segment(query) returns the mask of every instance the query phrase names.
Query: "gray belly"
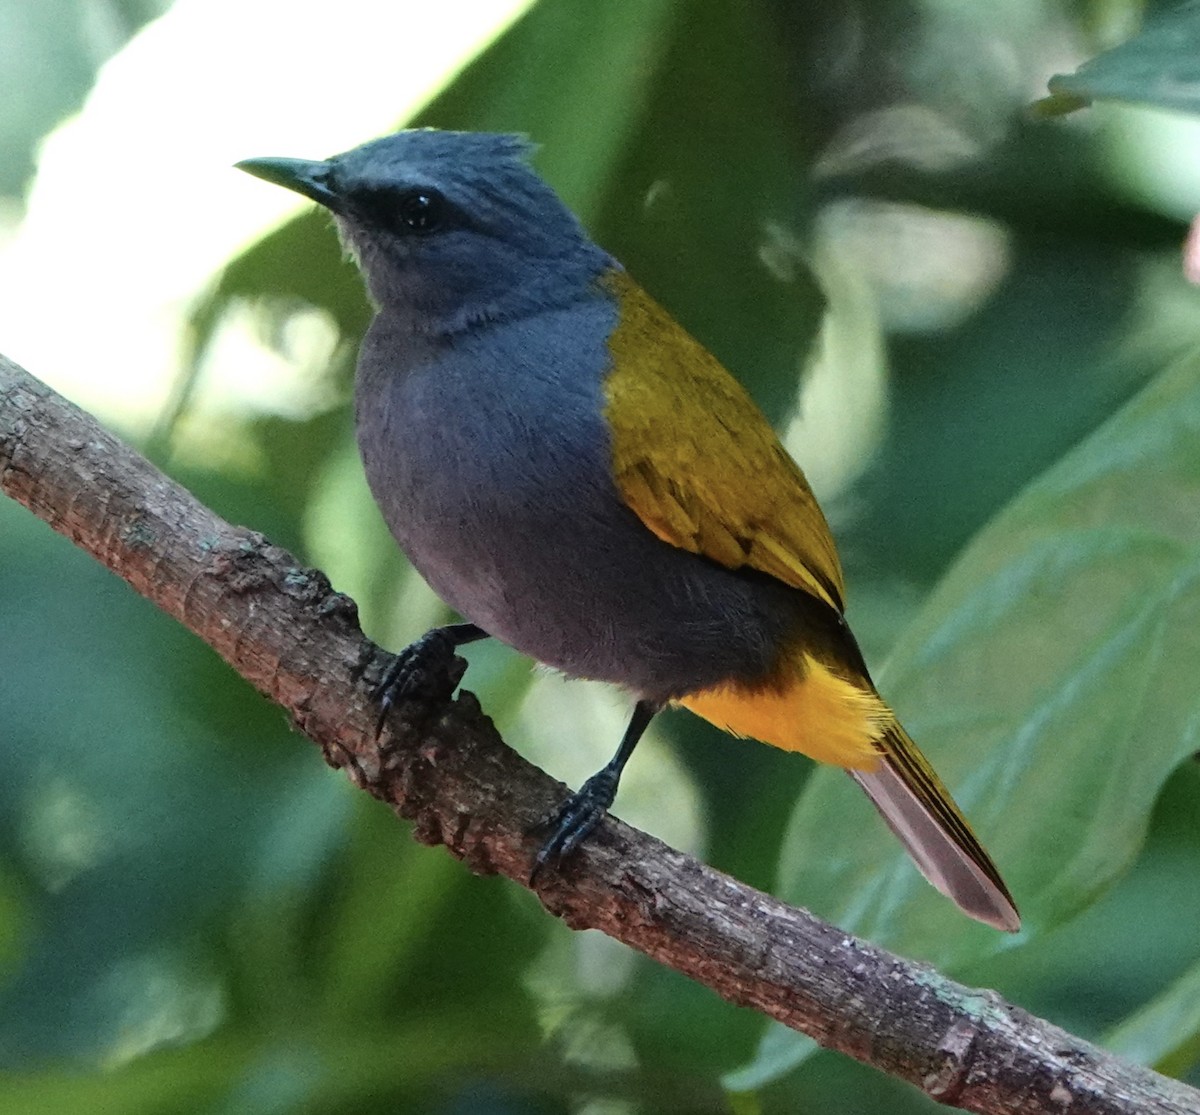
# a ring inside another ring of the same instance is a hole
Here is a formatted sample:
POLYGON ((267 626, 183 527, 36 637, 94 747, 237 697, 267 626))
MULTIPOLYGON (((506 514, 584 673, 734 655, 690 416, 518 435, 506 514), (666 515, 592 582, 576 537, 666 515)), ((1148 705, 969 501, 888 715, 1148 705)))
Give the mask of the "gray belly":
POLYGON ((547 322, 492 327, 491 334, 435 351, 401 352, 377 321, 360 359, 357 406, 359 442, 371 489, 398 543, 438 595, 460 614, 523 653, 569 674, 619 683, 641 696, 665 699, 733 677, 756 677, 769 669, 781 637, 797 620, 797 593, 767 578, 737 574, 658 540, 621 501, 612 479, 601 389, 612 310, 599 303, 589 316, 572 311, 566 335, 547 322), (590 328, 601 341, 590 348, 579 337, 590 328), (581 366, 580 353, 591 351, 595 367, 581 366))

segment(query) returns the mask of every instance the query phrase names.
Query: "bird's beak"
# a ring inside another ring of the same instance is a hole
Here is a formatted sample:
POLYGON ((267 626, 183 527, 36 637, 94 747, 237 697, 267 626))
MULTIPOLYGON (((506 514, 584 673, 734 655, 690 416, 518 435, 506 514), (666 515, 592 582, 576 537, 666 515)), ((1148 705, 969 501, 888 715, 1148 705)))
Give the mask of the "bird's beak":
POLYGON ((235 167, 261 179, 294 191, 326 207, 335 213, 342 212, 341 197, 329 187, 330 166, 327 162, 275 157, 247 159, 236 163, 235 167))

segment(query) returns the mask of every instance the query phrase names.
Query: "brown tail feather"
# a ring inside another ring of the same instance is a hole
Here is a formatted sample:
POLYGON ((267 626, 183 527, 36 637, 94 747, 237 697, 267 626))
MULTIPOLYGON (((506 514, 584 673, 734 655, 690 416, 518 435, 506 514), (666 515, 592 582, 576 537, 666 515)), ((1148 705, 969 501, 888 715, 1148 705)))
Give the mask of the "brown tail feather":
POLYGON ((1020 917, 1012 898, 993 863, 940 780, 903 729, 897 725, 887 732, 884 742, 884 760, 876 771, 849 770, 851 777, 861 786, 927 879, 971 917, 1001 930, 1016 932, 1020 927, 1020 917))

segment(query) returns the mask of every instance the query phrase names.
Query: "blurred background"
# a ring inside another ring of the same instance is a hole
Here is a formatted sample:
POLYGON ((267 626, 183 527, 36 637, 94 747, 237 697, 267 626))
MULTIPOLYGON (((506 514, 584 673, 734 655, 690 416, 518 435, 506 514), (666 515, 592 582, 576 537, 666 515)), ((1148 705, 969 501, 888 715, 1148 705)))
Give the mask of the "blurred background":
MULTIPOLYGON (((1200 202, 1200 131, 1193 116, 1200 17, 1127 0, 858 0, 441 0, 436 4, 259 0, 0 0, 0 349, 100 417, 223 515, 291 549, 358 600, 367 634, 394 650, 448 616, 396 551, 366 493, 348 411, 355 349, 369 310, 325 214, 230 167, 249 155, 324 157, 404 124, 528 132, 541 146, 535 162, 603 243, 742 379, 776 422, 826 505, 846 565, 851 618, 884 690, 948 782, 1004 871, 1027 922, 1014 939, 970 923, 921 880, 845 777, 720 733, 681 712, 662 717, 624 779, 616 813, 739 877, 1125 1054, 1200 1085, 1200 697, 1200 294, 1183 279, 1182 240, 1200 202), (1063 89, 1097 105, 1050 120, 1029 112, 1050 77, 1099 56, 1063 89)), ((934 1111, 915 1091, 775 1027, 594 933, 571 934, 516 884, 474 876, 323 765, 317 751, 205 647, 15 504, 1 501, 0 537, 0 1113, 327 1112, 544 1113, 934 1111)), ((470 647, 468 681, 511 744, 574 786, 610 756, 628 711, 619 693, 538 673, 502 646, 470 647)))

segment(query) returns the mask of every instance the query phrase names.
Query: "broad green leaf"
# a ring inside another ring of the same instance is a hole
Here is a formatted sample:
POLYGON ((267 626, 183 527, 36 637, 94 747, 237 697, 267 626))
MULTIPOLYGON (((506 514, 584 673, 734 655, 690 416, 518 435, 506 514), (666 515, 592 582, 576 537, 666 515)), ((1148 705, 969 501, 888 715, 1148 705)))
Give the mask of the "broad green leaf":
POLYGON ((813 1055, 820 1053, 820 1048, 814 1040, 780 1024, 767 1029, 752 1061, 748 1064, 722 1076, 722 1086, 733 1096, 750 1094, 791 1072, 813 1055))
MULTIPOLYGON (((1025 491, 974 540, 897 645, 880 685, 953 792, 1001 868, 1025 917, 1021 941, 1054 928, 1085 908, 1130 865, 1142 843, 1153 803, 1172 769, 1196 749, 1200 710, 1195 680, 1200 654, 1200 362, 1194 356, 1169 368, 1116 416, 1025 491)), ((815 773, 796 809, 781 856, 779 894, 907 956, 920 957, 949 972, 1013 944, 1015 940, 970 921, 925 882, 843 773, 827 768, 815 773)))
POLYGON ((778 414, 793 402, 796 377, 814 339, 824 308, 823 296, 789 235, 806 216, 808 154, 788 118, 783 59, 770 24, 751 9, 712 0, 636 2, 629 0, 602 6, 575 0, 544 0, 466 70, 461 79, 415 118, 418 124, 527 132, 542 145, 537 165, 599 240, 749 383, 767 407, 778 414), (719 161, 711 157, 717 136, 724 154, 719 161))
POLYGON ((768 413, 777 418, 795 407, 797 379, 811 354, 825 310, 825 298, 798 244, 808 218, 812 152, 784 94, 787 61, 770 23, 756 7, 715 0, 676 3, 656 73, 615 182, 594 230, 602 244, 745 384, 768 413), (711 155, 719 138, 721 159, 711 155))
POLYGON ((583 0, 542 0, 502 37, 472 63, 454 83, 415 116, 414 125, 487 131, 524 131, 540 146, 536 160, 539 169, 586 224, 590 225, 619 168, 621 156, 640 120, 640 107, 658 77, 665 31, 679 0, 619 0, 599 6, 583 0))
MULTIPOLYGON (((1027 933, 1058 925, 1087 905, 1137 854, 1151 807, 1170 770, 1196 747, 1194 724, 1200 705, 1192 683, 1200 653, 1194 622, 1200 604, 1200 412, 1200 364, 1192 357, 1167 370, 1128 406, 1030 487, 973 542, 895 649, 881 686, 951 786, 1005 873, 1024 913, 1027 933)), ((891 945, 948 965, 1002 945, 1006 939, 965 920, 893 855, 899 871, 879 872, 880 859, 854 841, 840 844, 836 856, 813 856, 821 843, 808 839, 808 823, 838 798, 844 777, 826 770, 814 782, 797 811, 781 874, 786 891, 891 945), (867 871, 870 893, 847 885, 867 871)))
POLYGON ((1053 76, 1048 83, 1051 95, 1035 104, 1035 111, 1042 116, 1062 115, 1102 99, 1190 112, 1200 111, 1200 3, 1191 0, 1154 19, 1134 38, 1087 61, 1072 74, 1053 76))
POLYGON ((222 1095, 246 1068, 253 1054, 237 1040, 215 1039, 185 1048, 163 1051, 105 1072, 86 1074, 50 1069, 6 1073, 0 1096, 0 1115, 27 1115, 32 1112, 84 1111, 128 1115, 156 1115, 161 1112, 186 1110, 199 1111, 212 1110, 207 1106, 222 1095))
MULTIPOLYGON (((218 1037, 183 1048, 164 1050, 101 1073, 86 1074, 48 1069, 6 1074, 0 1094, 0 1115, 38 1115, 79 1110, 100 1115, 159 1115, 170 1112, 259 1113, 438 1110, 428 1102, 409 1107, 398 1100, 406 1089, 420 1094, 482 1077, 507 1063, 520 1063, 527 1058, 528 1036, 504 1014, 429 1002, 417 1015, 386 1027, 360 1028, 349 1025, 326 1033, 314 1027, 307 1013, 281 1021, 276 1029, 218 1037)), ((495 1109, 521 1113, 532 1108, 513 1106, 495 1109)))
POLYGON ((1135 1062, 1151 1065, 1163 1073, 1181 1077, 1200 1060, 1200 963, 1196 963, 1167 988, 1105 1037, 1103 1043, 1107 1048, 1135 1062))

